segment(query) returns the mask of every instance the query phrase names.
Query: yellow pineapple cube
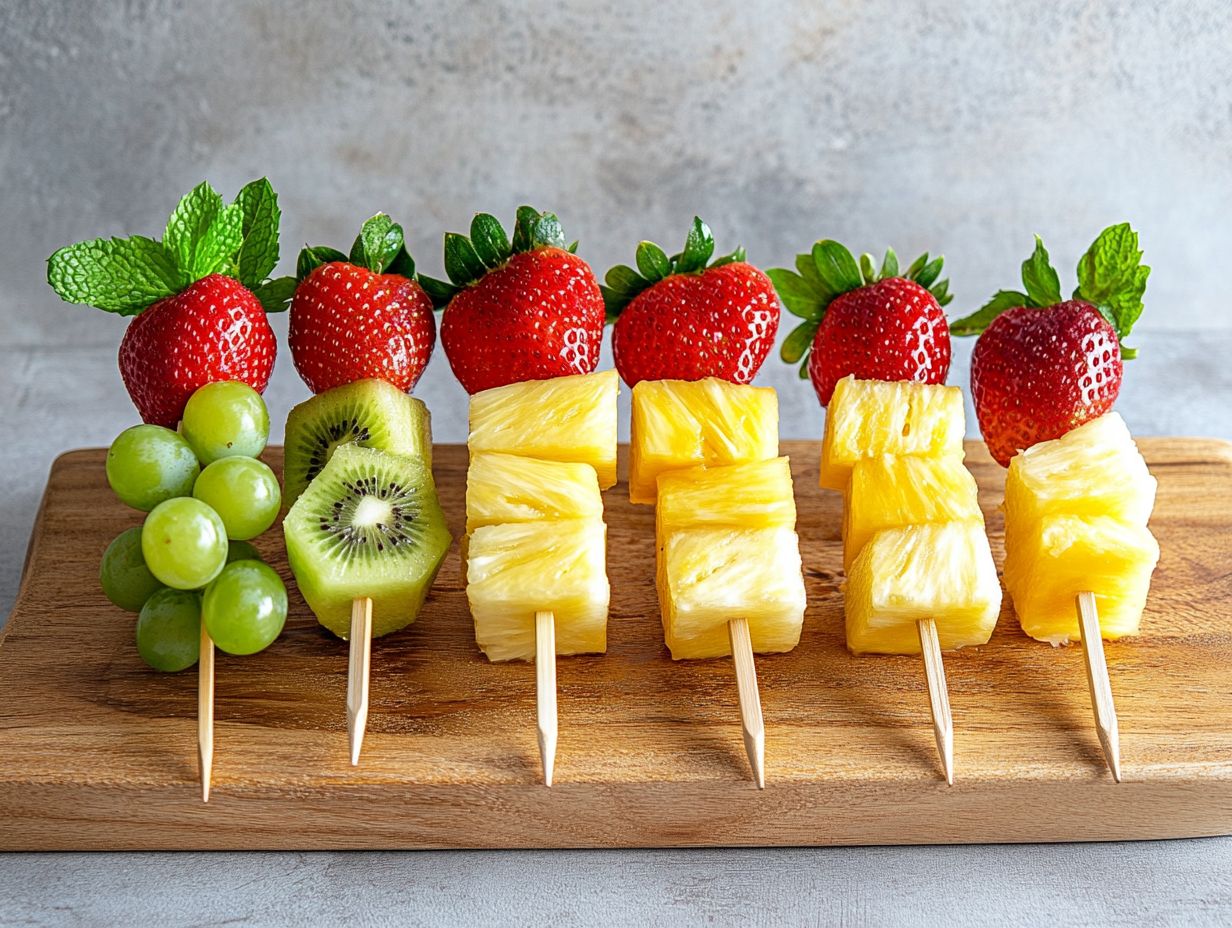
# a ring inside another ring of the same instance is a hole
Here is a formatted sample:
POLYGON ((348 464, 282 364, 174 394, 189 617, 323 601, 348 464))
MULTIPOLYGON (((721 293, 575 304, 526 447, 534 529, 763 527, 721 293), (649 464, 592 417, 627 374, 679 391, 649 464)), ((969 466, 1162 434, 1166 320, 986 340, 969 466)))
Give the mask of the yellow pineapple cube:
POLYGON ((466 592, 474 622, 477 643, 491 661, 533 660, 535 652, 535 612, 547 610, 554 612, 557 654, 600 653, 606 651, 606 629, 610 591, 605 569, 606 526, 596 518, 562 521, 491 525, 478 528, 469 536, 466 592))
POLYGON ((471 452, 497 452, 554 461, 586 463, 595 468, 601 488, 608 488, 616 482, 617 413, 618 378, 615 370, 506 385, 480 392, 471 397, 468 446, 471 452))
POLYGON ((668 380, 639 382, 633 389, 630 452, 630 501, 637 503, 655 503, 657 477, 661 472, 703 466, 717 466, 768 459, 778 456, 778 399, 773 389, 733 384, 713 377, 694 382, 668 380))
POLYGON ((1032 637, 1058 646, 1081 638, 1075 598, 1082 591, 1095 593, 1102 637, 1110 639, 1137 634, 1153 571, 1160 555, 1158 544, 1146 526, 1102 516, 1050 515, 1019 535, 1015 546, 1007 547, 1003 578, 1023 630, 1032 637))
POLYGON ((708 528, 677 531, 668 535, 661 556, 659 595, 666 642, 674 660, 721 657, 731 654, 727 624, 732 618, 745 617, 749 623, 753 650, 760 653, 786 652, 798 645, 805 607, 805 594, 797 534, 787 527, 740 530, 708 528))
POLYGON ((470 533, 483 526, 495 524, 576 519, 603 519, 603 505, 595 469, 588 464, 550 461, 499 453, 479 453, 472 455, 467 475, 466 506, 466 531, 470 533))
POLYGON ((750 528, 794 527, 797 517, 788 457, 779 457, 765 460, 719 467, 702 467, 659 473, 656 516, 657 535, 661 541, 668 533, 687 528, 715 527, 750 528))
POLYGON ((838 382, 827 410, 821 460, 820 486, 843 491, 856 460, 884 454, 936 457, 945 454, 962 454, 965 425, 962 395, 960 388, 909 382, 892 382, 856 379, 850 375, 838 382))
POLYGON ((1105 516, 1145 526, 1153 507, 1157 485, 1122 418, 1116 412, 1110 412, 1070 431, 1060 438, 1039 443, 1011 458, 1006 480, 1005 507, 1008 548, 1016 546, 1015 536, 1020 532, 1030 532, 1041 519, 1052 515, 1105 516))
POLYGON ((854 653, 917 654, 921 651, 916 622, 931 617, 936 623, 942 649, 986 644, 995 626, 1001 605, 1001 590, 988 541, 981 523, 966 521, 909 526, 881 531, 874 535, 856 558, 848 574, 845 602, 847 645, 854 653))
POLYGON ((936 458, 884 455, 857 460, 854 464, 846 492, 843 521, 844 567, 849 571, 857 555, 876 533, 886 529, 937 522, 971 521, 983 526, 983 517, 978 504, 978 490, 974 478, 965 467, 961 455, 949 454, 936 458))

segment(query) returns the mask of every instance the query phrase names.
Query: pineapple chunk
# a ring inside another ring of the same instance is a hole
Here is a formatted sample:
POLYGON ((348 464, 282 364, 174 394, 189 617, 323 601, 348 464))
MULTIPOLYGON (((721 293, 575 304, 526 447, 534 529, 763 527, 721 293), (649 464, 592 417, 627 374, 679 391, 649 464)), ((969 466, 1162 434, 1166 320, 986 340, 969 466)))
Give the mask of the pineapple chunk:
POLYGON ((498 453, 479 453, 472 456, 467 474, 466 509, 466 531, 470 533, 483 526, 494 524, 593 518, 602 520, 603 506, 595 469, 590 464, 549 461, 498 453))
POLYGON ((968 521, 909 526, 878 532, 864 547, 849 571, 845 601, 847 645, 855 653, 920 654, 917 622, 928 617, 935 620, 943 649, 986 644, 996 623, 1001 605, 1001 590, 988 541, 980 522, 968 521))
POLYGON ((805 593, 797 534, 792 529, 781 527, 749 530, 693 529, 670 533, 662 550, 659 591, 665 639, 674 660, 721 657, 731 654, 727 623, 731 618, 747 617, 754 651, 764 653, 789 651, 799 643, 805 605, 805 593))
POLYGON ((713 377, 693 382, 669 380, 639 382, 633 389, 630 453, 630 501, 637 503, 655 503, 656 479, 661 472, 700 466, 724 465, 775 458, 778 453, 778 401, 774 389, 737 385, 713 377))
POLYGON ((1007 474, 1005 500, 1007 548, 1017 547, 1016 535, 1034 530, 1036 523, 1049 515, 1105 516, 1145 526, 1153 507, 1157 483, 1151 475, 1124 422, 1116 412, 1110 412, 1070 431, 1060 438, 1039 443, 1013 457, 1007 474))
POLYGON ((492 525, 479 528, 469 537, 466 592, 475 625, 476 641, 491 661, 533 660, 535 652, 535 611, 554 611, 557 654, 600 653, 606 651, 606 628, 610 591, 605 569, 606 525, 595 519, 492 525))
POLYGON ((883 454, 937 456, 948 453, 962 455, 965 426, 962 394, 960 388, 916 383, 861 380, 848 376, 838 382, 827 410, 821 460, 820 486, 843 491, 856 460, 883 454))
POLYGON ((618 379, 615 370, 506 385, 480 392, 471 397, 469 447, 472 452, 498 452, 555 461, 587 463, 595 468, 601 488, 611 487, 616 481, 617 412, 618 379))
POLYGON ((657 480, 658 491, 656 515, 657 535, 661 542, 668 533, 687 528, 715 527, 750 528, 795 527, 796 510, 788 458, 780 457, 766 460, 713 468, 700 467, 661 473, 657 480))
POLYGON ((950 454, 939 458, 884 455, 858 460, 854 463, 847 489, 843 520, 844 566, 848 572, 860 551, 877 532, 887 529, 936 522, 971 521, 983 526, 976 482, 964 465, 961 455, 950 454))
POLYGON ((1023 630, 1033 638, 1059 645, 1081 639, 1076 600, 1079 591, 1095 592, 1102 636, 1111 639, 1137 634, 1153 571, 1159 556, 1158 544, 1145 525, 1133 524, 1102 516, 1051 515, 1020 536, 1015 546, 1007 548, 1003 577, 1023 630))

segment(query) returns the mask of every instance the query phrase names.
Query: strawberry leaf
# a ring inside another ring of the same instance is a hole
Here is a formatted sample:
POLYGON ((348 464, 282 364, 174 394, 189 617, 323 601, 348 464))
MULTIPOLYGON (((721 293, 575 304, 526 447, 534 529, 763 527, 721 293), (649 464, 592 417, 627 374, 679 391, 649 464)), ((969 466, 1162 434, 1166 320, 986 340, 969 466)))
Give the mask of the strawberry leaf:
POLYGON ((448 282, 420 274, 417 279, 432 301, 435 309, 443 309, 461 288, 448 282))
POLYGON ((253 289, 254 295, 258 298, 267 314, 281 312, 286 310, 298 284, 297 278, 289 276, 282 277, 265 281, 253 289))
POLYGON ((664 250, 655 243, 648 241, 642 241, 637 247, 635 256, 638 269, 643 277, 651 281, 658 281, 668 276, 672 270, 672 264, 664 250))
POLYGON ((95 239, 64 247, 52 254, 47 261, 47 281, 58 295, 67 302, 89 305, 106 311, 128 316, 138 314, 154 302, 177 292, 189 283, 178 267, 175 258, 161 243, 141 236, 124 239, 95 239))
POLYGON ((957 336, 968 336, 981 334, 994 319, 1007 309, 1030 305, 1028 295, 1017 291, 1000 290, 985 305, 972 314, 950 323, 950 334, 957 336))
POLYGON ((943 267, 944 259, 942 256, 938 256, 924 265, 913 277, 916 282, 926 289, 930 288, 939 276, 943 267))
POLYGON ((873 256, 869 253, 863 253, 859 260, 859 264, 864 283, 869 284, 876 282, 878 278, 875 267, 873 256))
POLYGON ((714 252, 715 244, 711 229, 698 217, 694 217, 693 224, 687 236, 684 248, 674 263, 675 273, 694 273, 704 269, 714 252))
POLYGON ((819 275, 828 292, 832 295, 830 299, 863 286, 863 280, 858 266, 850 251, 839 243, 832 240, 821 240, 814 244, 812 254, 819 275))
POLYGON ((898 257, 892 248, 887 248, 881 267, 879 275, 879 279, 885 279, 897 276, 899 271, 898 257))
POLYGON ((327 246, 305 246, 298 255, 296 278, 301 281, 317 268, 326 263, 344 262, 348 260, 347 254, 327 246))
POLYGON ((251 182, 240 190, 235 200, 242 212, 242 243, 237 260, 238 276, 241 283, 250 288, 258 287, 276 267, 279 257, 279 226, 281 214, 276 195, 267 179, 263 178, 251 182))
POLYGON ((459 233, 446 233, 444 240, 444 262, 447 275, 456 286, 464 286, 482 277, 486 270, 485 266, 469 239, 459 233))
POLYGON ((783 268, 772 268, 766 272, 785 308, 795 316, 818 323, 824 311, 821 296, 820 285, 799 274, 783 268))
POLYGON ((364 223, 352 246, 349 257, 350 263, 366 268, 375 273, 382 273, 404 248, 404 239, 402 227, 396 224, 385 213, 377 213, 364 223))
POLYGON ((1058 274, 1051 265, 1048 253, 1044 246, 1040 236, 1036 234, 1034 252, 1022 265, 1022 280, 1030 305, 1038 307, 1050 307, 1062 301, 1058 274))
POLYGON ((511 253, 511 245, 502 226, 493 215, 479 213, 473 218, 470 228, 471 243, 477 255, 488 268, 495 268, 507 261, 511 253))
MULTIPOLYGON (((1105 228, 1078 263, 1077 272, 1079 284, 1073 296, 1094 304, 1107 317, 1122 341, 1128 336, 1143 310, 1143 298, 1150 271, 1149 267, 1141 264, 1142 255, 1137 234, 1127 222, 1105 228)), ((1126 349, 1122 345, 1122 357, 1131 358, 1137 353, 1132 349, 1126 349)))
POLYGON ((789 364, 794 364, 801 361, 808 354, 817 331, 817 323, 810 321, 805 321, 792 330, 784 341, 780 349, 780 359, 789 364))

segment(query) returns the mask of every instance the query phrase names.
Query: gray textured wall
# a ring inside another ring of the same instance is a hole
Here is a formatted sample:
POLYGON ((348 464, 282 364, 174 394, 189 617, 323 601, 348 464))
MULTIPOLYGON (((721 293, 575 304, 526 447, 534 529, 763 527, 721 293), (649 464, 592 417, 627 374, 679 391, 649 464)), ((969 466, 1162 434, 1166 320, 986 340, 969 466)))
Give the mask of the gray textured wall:
MULTIPOLYGON (((1043 233, 1065 275, 1099 227, 1125 217, 1137 224, 1153 266, 1143 329, 1231 329, 1224 270, 1232 245, 1232 5, 1225 1, 1107 3, 994 0, 990 2, 748 2, 579 4, 518 0, 491 3, 221 2, 7 2, 0 8, 0 342, 12 349, 117 344, 122 320, 59 303, 43 282, 43 259, 60 243, 101 234, 155 232, 178 195, 205 176, 229 194, 252 175, 268 174, 281 194, 285 215, 284 270, 299 242, 348 242, 361 218, 383 208, 404 222, 421 268, 440 273, 440 232, 464 227, 476 208, 508 215, 523 200, 557 211, 597 268, 628 260, 641 237, 676 243, 695 211, 712 223, 724 248, 743 241, 758 264, 779 264, 820 235, 842 238, 855 248, 944 251, 961 312, 1015 278, 1034 231, 1043 233)), ((462 399, 439 353, 422 388, 447 413, 462 399)), ((806 389, 792 385, 797 418, 785 422, 785 434, 812 434, 818 421, 806 389)), ((273 396, 294 399, 302 392, 284 355, 273 396)), ((772 360, 769 382, 794 384, 772 360)), ((965 353, 960 351, 955 378, 965 380, 965 353)), ((100 381, 101 389, 120 389, 117 375, 100 381)), ((448 439, 461 434, 438 413, 448 439)))

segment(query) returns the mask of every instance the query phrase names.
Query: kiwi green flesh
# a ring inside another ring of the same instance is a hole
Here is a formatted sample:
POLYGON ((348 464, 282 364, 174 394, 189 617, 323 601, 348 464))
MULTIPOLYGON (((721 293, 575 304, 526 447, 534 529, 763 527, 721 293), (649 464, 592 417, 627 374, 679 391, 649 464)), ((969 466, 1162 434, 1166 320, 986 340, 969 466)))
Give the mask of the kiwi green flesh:
POLYGON ((431 441, 430 416, 424 403, 380 379, 367 379, 338 387, 316 396, 294 407, 289 414, 286 426, 284 469, 284 501, 292 504, 320 472, 339 446, 350 443, 422 459, 431 468, 431 441))
POLYGON ((349 635, 352 601, 362 595, 373 599, 373 634, 375 638, 398 630, 415 621, 452 540, 438 503, 430 471, 421 461, 352 444, 341 445, 289 511, 283 523, 288 558, 300 592, 322 625, 343 639, 349 635))

